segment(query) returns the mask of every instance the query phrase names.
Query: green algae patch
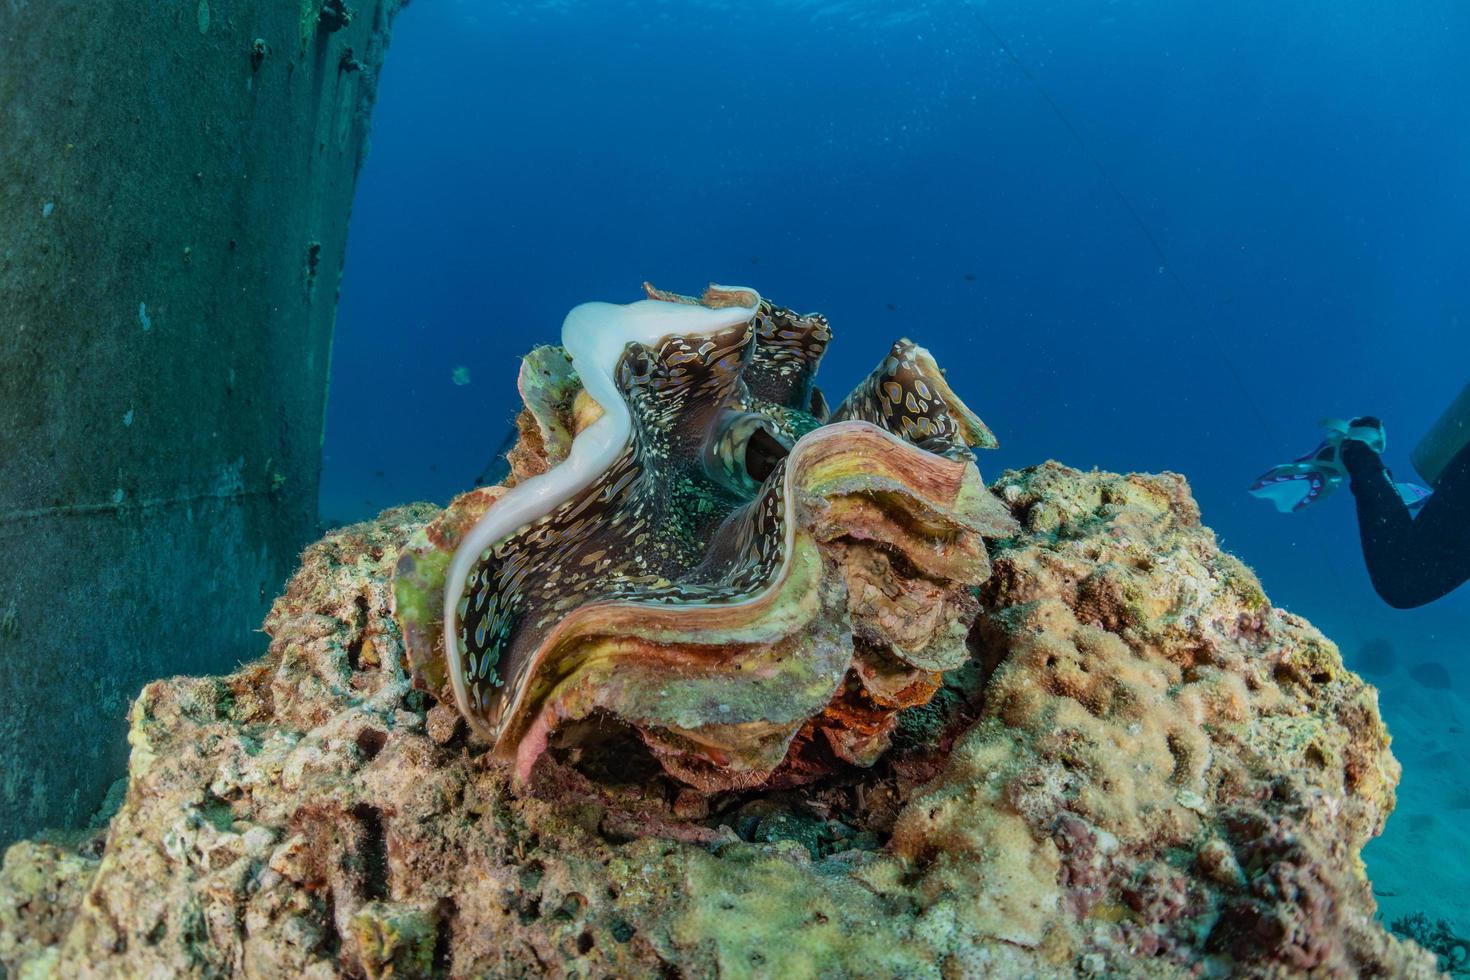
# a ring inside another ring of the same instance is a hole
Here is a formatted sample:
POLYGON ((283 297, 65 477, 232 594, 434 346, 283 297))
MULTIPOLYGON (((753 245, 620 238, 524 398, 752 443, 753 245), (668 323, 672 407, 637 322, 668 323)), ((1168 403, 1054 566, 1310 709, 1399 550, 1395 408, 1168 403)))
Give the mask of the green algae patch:
POLYGON ((439 691, 447 681, 443 656, 414 656, 419 652, 442 650, 442 639, 435 634, 442 630, 442 607, 445 577, 453 557, 452 553, 431 549, 421 530, 413 541, 424 538, 422 549, 405 550, 398 563, 393 583, 395 607, 405 635, 406 648, 411 658, 411 669, 416 677, 422 677, 426 690, 439 691))
POLYGON ((1247 610, 1254 612, 1264 612, 1272 607, 1255 573, 1243 562, 1234 556, 1221 552, 1215 563, 1216 571, 1228 590, 1236 597, 1247 610))
POLYGON ((389 980, 395 978, 426 977, 432 975, 434 954, 438 931, 433 918, 419 908, 384 902, 372 902, 363 906, 351 919, 350 926, 356 940, 363 972, 371 980, 389 980))
POLYGON ((933 961, 912 946, 907 933, 912 920, 907 914, 896 914, 884 901, 850 877, 817 875, 800 843, 790 841, 767 845, 732 844, 722 849, 718 858, 704 855, 691 856, 686 869, 687 894, 680 914, 672 924, 671 937, 676 946, 697 949, 714 975, 733 978, 755 977, 810 978, 838 976, 908 976, 934 972, 933 961))

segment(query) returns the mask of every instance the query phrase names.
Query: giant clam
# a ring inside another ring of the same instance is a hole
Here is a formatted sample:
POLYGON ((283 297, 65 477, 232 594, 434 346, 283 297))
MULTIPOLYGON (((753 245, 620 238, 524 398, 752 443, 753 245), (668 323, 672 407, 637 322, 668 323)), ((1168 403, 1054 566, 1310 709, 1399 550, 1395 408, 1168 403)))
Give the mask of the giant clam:
POLYGON ((957 398, 927 350, 903 339, 835 410, 829 410, 813 379, 831 335, 825 318, 779 307, 746 288, 712 286, 696 300, 647 287, 648 298, 627 305, 583 304, 566 316, 560 347, 538 347, 523 360, 518 384, 524 401, 508 485, 467 492, 414 538, 396 566, 395 601, 416 683, 457 706, 475 734, 524 779, 545 749, 608 715, 633 728, 668 774, 705 792, 804 781, 842 764, 870 765, 885 748, 899 710, 928 701, 945 672, 966 660, 966 633, 977 611, 974 588, 990 574, 984 539, 1014 532, 1013 518, 983 485, 970 448, 995 445, 988 428, 957 398))

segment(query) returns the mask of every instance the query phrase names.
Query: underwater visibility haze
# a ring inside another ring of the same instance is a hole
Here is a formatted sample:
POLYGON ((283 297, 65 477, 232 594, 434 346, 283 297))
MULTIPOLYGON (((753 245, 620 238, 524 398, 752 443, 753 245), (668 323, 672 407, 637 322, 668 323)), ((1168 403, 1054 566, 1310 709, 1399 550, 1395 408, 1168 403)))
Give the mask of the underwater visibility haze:
MULTIPOLYGON (((150 497, 117 471, 118 497, 91 509, 188 563, 189 537, 148 524, 184 506, 212 571, 191 593, 159 557, 138 560, 160 587, 138 635, 164 634, 175 609, 208 609, 187 635, 98 679, 107 714, 86 764, 6 758, 1 797, 0 961, 13 970, 348 976, 1109 976, 1470 975, 1469 585, 1415 608, 1393 608, 1366 568, 1354 498, 1384 465, 1443 533, 1433 557, 1394 559, 1409 582, 1469 562, 1470 517, 1443 506, 1466 465, 1425 474, 1426 432, 1465 456, 1470 360, 1470 8, 1445 0, 1408 4, 785 0, 303 2, 301 18, 204 0, 168 21, 226 57, 206 131, 278 134, 281 158, 181 159, 178 178, 225 201, 176 218, 203 230, 112 244, 144 265, 117 280, 131 330, 174 345, 198 418, 173 423, 235 444, 202 491, 150 497), (254 296, 234 328, 147 279, 166 253, 173 275, 231 275, 210 296, 254 296), (290 512, 230 519, 212 509, 237 500, 290 512)), ((12 555, 33 523, 80 513, 14 492, 12 555)), ((0 648, 17 654, 34 618, 0 590, 0 648)), ((214 452, 207 440, 169 455, 187 481, 214 452)))
MULTIPOLYGON (((1069 4, 614 4, 416 5, 403 14, 354 211, 353 244, 344 277, 322 492, 327 519, 354 519, 400 499, 445 499, 485 469, 508 432, 518 402, 507 383, 526 344, 552 341, 566 310, 586 298, 635 299, 644 280, 691 291, 707 280, 746 282, 824 311, 851 348, 914 335, 984 391, 1001 445, 992 468, 1052 458, 1117 470, 1175 470, 1188 476, 1213 528, 1261 573, 1278 598, 1341 636, 1343 629, 1442 643, 1466 625, 1463 597, 1407 617, 1378 609, 1363 573, 1345 501, 1283 521, 1241 492, 1259 472, 1316 444, 1320 418, 1375 414, 1388 422, 1388 463, 1409 478, 1408 450, 1466 382, 1467 320, 1464 164, 1470 125, 1464 102, 1466 12, 1446 3, 1390 12, 1366 5, 1069 4), (351 381, 391 357, 399 399, 377 399, 351 381)), ((856 354, 835 349, 823 372, 846 378, 867 368, 856 354)))

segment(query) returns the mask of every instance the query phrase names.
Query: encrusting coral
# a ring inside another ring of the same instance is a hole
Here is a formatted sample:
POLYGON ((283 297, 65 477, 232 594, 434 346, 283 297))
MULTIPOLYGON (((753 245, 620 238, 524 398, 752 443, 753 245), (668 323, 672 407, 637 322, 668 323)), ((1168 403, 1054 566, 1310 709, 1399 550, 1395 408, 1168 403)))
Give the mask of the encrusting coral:
MULTIPOLYGON (((434 653, 434 583, 473 524, 511 490, 487 487, 445 509, 413 504, 330 534, 311 548, 269 617, 270 653, 227 677, 169 679, 145 687, 131 711, 129 787, 103 838, 16 844, 0 869, 0 961, 17 976, 891 976, 1436 976, 1434 957, 1380 926, 1358 851, 1390 814, 1398 774, 1372 688, 1344 668, 1334 645, 1301 619, 1271 606, 1251 571, 1216 547, 1181 477, 1084 473, 1051 463, 1002 475, 972 512, 994 515, 980 528, 949 524, 951 565, 918 547, 921 565, 874 530, 889 516, 916 542, 913 519, 968 512, 940 493, 915 512, 889 493, 847 496, 818 479, 796 482, 817 506, 796 523, 811 538, 820 614, 837 650, 779 765, 745 785, 699 752, 673 753, 632 683, 574 664, 597 684, 542 698, 574 723, 539 747, 517 776, 455 704, 445 662, 434 653), (959 657, 913 665, 887 659, 919 637, 949 637, 960 623, 959 657), (878 700, 912 683, 913 670, 939 675, 903 706, 878 700), (932 618, 894 615, 913 601, 932 618), (887 750, 861 752, 867 731, 887 750)), ((552 365, 542 382, 523 378, 522 442, 511 455, 516 482, 545 471, 598 413, 570 387, 566 363, 543 351, 526 362, 552 365)), ((841 422, 842 440, 875 438, 862 423, 841 422)), ((972 462, 930 454, 969 473, 972 462)))

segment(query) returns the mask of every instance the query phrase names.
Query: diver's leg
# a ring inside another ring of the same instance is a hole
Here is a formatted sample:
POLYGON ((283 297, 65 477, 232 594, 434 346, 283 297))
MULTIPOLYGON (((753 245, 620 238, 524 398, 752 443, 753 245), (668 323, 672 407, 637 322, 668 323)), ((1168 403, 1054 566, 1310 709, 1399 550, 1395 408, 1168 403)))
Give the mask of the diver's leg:
POLYGON ((1411 516, 1376 452, 1357 440, 1348 440, 1343 443, 1342 459, 1348 471, 1356 501, 1364 560, 1376 592, 1394 608, 1413 608, 1439 598, 1470 578, 1470 451, 1462 452, 1446 469, 1436 490, 1425 504, 1417 519, 1411 516))
POLYGON ((1466 446, 1454 457, 1442 472, 1434 490, 1412 522, 1416 538, 1426 543, 1421 593, 1427 596, 1423 601, 1432 601, 1470 581, 1470 446, 1466 446))

